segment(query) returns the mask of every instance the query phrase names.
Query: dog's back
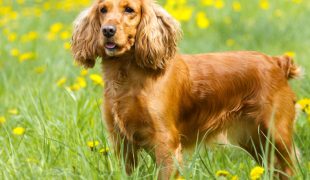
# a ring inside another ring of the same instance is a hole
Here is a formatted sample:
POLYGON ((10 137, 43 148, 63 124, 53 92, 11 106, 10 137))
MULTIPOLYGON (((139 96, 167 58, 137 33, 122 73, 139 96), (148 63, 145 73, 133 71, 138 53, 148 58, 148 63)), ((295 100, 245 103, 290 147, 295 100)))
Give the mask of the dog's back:
MULTIPOLYGON (((259 148, 260 143, 265 143, 270 132, 275 137, 275 146, 282 154, 278 156, 279 166, 285 166, 287 160, 292 154, 292 140, 293 124, 295 117, 295 96, 288 83, 289 79, 299 76, 299 69, 288 56, 271 57, 257 52, 242 51, 235 52, 216 53, 192 55, 185 55, 181 56, 188 68, 191 84, 191 95, 192 103, 189 109, 183 109, 183 118, 180 123, 181 132, 188 138, 183 140, 183 144, 188 145, 192 145, 192 139, 196 137, 199 132, 200 138, 204 138, 208 141, 215 137, 222 132, 226 132, 231 143, 235 143, 246 149, 255 158, 261 162, 260 156, 264 150, 259 148), (190 131, 188 127, 192 127, 190 131)), ((291 169, 287 167, 282 167, 286 172, 290 174, 291 169)))

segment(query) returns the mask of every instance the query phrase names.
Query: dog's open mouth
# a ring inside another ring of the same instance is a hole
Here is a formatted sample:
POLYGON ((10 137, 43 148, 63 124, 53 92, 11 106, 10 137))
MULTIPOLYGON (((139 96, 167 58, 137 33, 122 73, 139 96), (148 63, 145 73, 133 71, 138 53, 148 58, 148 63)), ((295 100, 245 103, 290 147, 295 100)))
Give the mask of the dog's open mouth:
POLYGON ((117 45, 115 43, 111 42, 107 42, 105 45, 105 48, 111 51, 112 50, 113 50, 117 49, 117 45))

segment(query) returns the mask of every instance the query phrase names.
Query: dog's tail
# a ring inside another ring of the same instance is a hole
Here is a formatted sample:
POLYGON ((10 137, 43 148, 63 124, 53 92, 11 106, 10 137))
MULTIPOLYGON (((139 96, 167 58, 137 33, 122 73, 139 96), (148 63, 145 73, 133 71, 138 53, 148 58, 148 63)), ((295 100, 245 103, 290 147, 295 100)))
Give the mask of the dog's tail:
POLYGON ((278 63, 280 67, 283 71, 287 79, 294 79, 298 78, 301 74, 301 70, 300 67, 295 64, 293 58, 287 55, 277 57, 278 63))

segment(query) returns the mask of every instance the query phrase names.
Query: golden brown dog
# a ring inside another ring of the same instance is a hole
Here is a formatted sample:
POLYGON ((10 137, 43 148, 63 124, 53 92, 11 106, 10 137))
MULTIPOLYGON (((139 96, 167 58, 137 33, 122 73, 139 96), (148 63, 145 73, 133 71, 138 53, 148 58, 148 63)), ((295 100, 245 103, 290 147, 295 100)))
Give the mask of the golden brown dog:
POLYGON ((137 162, 137 152, 140 147, 155 152, 156 163, 162 166, 159 177, 166 179, 172 175, 175 157, 181 164, 182 158, 181 149, 193 146, 198 138, 205 142, 210 141, 222 133, 226 133, 231 143, 237 144, 249 152, 260 163, 265 145, 271 140, 275 146, 276 165, 289 176, 293 174, 293 150, 292 137, 295 112, 295 96, 288 84, 288 79, 298 76, 299 70, 288 56, 271 57, 257 52, 234 52, 188 55, 177 54, 177 43, 181 36, 180 26, 166 11, 151 0, 96 0, 90 8, 81 13, 75 22, 72 44, 72 51, 77 62, 88 68, 94 66, 97 57, 102 58, 102 69, 105 82, 104 105, 106 123, 118 153, 124 153, 126 160, 126 170, 130 173, 137 162), (125 147, 123 152, 119 152, 123 140, 125 147))

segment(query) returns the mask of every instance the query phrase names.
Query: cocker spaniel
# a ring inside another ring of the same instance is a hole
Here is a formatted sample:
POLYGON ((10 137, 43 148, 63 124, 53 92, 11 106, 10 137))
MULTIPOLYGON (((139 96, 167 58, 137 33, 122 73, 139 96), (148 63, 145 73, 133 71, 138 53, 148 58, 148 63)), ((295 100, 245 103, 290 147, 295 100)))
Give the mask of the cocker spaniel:
POLYGON ((260 164, 266 147, 270 142, 275 148, 275 166, 285 173, 279 176, 283 179, 294 174, 293 141, 292 137, 295 114, 295 96, 288 83, 289 79, 297 77, 299 73, 299 69, 288 56, 271 57, 258 52, 245 51, 188 55, 177 54, 177 44, 182 34, 179 23, 161 7, 151 0, 95 0, 92 6, 81 13, 75 21, 72 42, 72 51, 76 61, 87 68, 93 67, 97 57, 102 58, 102 70, 105 83, 104 98, 104 108, 106 124, 118 154, 124 153, 127 173, 131 173, 137 162, 137 153, 140 148, 153 152, 156 158, 156 162, 161 168, 159 178, 167 179, 176 173, 174 158, 182 165, 181 150, 194 146, 197 139, 206 143, 211 142, 221 135, 225 134, 230 143, 236 144, 249 152, 260 164), (123 142, 124 148, 119 148, 123 142))

